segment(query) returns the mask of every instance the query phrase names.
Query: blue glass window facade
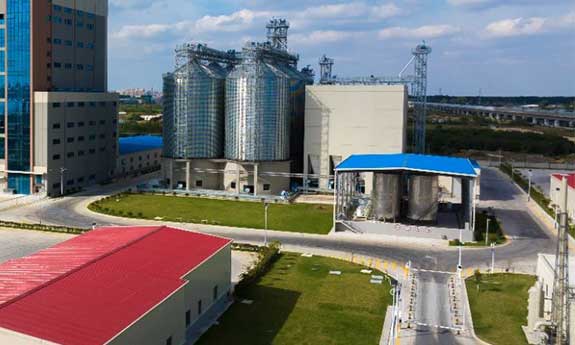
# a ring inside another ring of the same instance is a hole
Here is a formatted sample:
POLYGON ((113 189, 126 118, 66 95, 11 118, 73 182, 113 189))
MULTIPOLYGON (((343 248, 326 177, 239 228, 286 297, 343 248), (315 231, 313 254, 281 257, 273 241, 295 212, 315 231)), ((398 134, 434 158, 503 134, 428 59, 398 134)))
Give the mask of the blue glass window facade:
MULTIPOLYGON (((31 171, 30 152, 30 71, 30 0, 6 0, 6 22, 7 56, 7 89, 8 93, 7 102, 8 113, 7 120, 7 127, 8 131, 6 159, 7 163, 7 169, 11 171, 26 172, 31 171)), ((8 174, 8 187, 20 194, 30 194, 31 178, 29 174, 8 174)))

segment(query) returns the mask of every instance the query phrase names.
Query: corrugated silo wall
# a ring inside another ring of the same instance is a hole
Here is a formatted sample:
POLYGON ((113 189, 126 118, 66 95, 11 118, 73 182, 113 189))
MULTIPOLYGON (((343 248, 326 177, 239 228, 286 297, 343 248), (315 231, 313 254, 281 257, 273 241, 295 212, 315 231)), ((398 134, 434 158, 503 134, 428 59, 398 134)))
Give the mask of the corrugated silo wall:
POLYGON ((174 73, 172 80, 171 92, 173 96, 168 98, 172 100, 172 115, 169 119, 169 123, 164 132, 164 137, 170 140, 169 150, 172 158, 191 159, 210 159, 223 157, 224 135, 224 99, 225 77, 216 66, 210 67, 195 62, 191 62, 174 73))
POLYGON ((175 146, 175 131, 174 96, 175 89, 174 76, 172 73, 166 73, 163 78, 163 98, 162 96, 163 110, 163 156, 169 158, 174 158, 175 146))
POLYGON ((254 62, 245 62, 237 66, 228 76, 226 84, 226 134, 225 155, 227 159, 242 161, 285 161, 290 159, 290 118, 291 112, 290 79, 280 68, 259 60, 254 62))

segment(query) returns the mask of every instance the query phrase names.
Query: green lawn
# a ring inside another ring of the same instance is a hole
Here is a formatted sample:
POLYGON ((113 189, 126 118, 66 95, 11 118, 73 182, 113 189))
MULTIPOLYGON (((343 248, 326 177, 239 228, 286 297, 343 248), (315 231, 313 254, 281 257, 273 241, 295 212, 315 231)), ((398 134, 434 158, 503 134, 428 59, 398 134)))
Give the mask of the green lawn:
POLYGON ((310 345, 363 345, 378 345, 380 338, 387 306, 391 304, 390 286, 386 281, 381 285, 370 284, 370 276, 360 273, 362 266, 328 258, 318 257, 307 258, 294 254, 283 254, 270 270, 258 283, 248 287, 239 298, 253 300, 253 304, 249 305, 237 302, 225 313, 217 326, 213 326, 200 340, 197 344, 244 344, 257 345, 261 344, 310 345), (338 270, 342 272, 341 276, 329 275, 329 270, 338 270))
MULTIPOLYGON (((207 199, 191 197, 181 197, 144 194, 129 194, 121 196, 117 202, 115 196, 90 205, 90 210, 113 215, 149 219, 160 217, 166 221, 170 221, 190 223, 204 223, 244 228, 264 229, 264 207, 262 203, 207 199)), ((326 205, 298 204, 289 205, 283 204, 271 204, 269 210, 269 229, 274 230, 320 234, 327 234, 331 230, 333 222, 333 207, 326 205)))
POLYGON ((511 274, 495 274, 482 276, 478 292, 475 277, 469 278, 466 282, 475 331, 481 339, 494 345, 507 345, 511 344, 518 345, 528 345, 521 327, 527 323, 528 289, 535 284, 536 278, 532 276, 511 274))

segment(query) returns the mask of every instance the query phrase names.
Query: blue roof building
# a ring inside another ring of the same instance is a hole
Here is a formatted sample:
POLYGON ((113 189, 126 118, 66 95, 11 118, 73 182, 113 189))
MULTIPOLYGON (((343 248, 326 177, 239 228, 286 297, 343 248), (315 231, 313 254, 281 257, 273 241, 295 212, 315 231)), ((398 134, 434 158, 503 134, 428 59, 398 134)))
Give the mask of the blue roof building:
POLYGON ((426 173, 449 176, 474 178, 478 176, 478 172, 479 166, 476 161, 465 158, 415 154, 368 154, 366 155, 352 155, 337 166, 335 170, 339 172, 360 171, 376 171, 380 172, 389 171, 400 171, 426 173))
POLYGON ((147 136, 143 136, 123 137, 119 138, 119 154, 124 155, 131 154, 139 152, 162 149, 163 147, 163 138, 160 136, 145 135, 147 136))

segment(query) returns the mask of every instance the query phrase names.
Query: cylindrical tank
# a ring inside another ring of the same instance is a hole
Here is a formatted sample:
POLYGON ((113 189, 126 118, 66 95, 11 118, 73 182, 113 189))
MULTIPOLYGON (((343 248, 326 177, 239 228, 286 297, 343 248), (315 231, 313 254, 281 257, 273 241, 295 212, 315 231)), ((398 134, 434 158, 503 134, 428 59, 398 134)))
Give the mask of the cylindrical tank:
POLYGON ((164 78, 164 85, 165 97, 164 102, 165 108, 164 120, 165 156, 173 158, 194 159, 207 159, 222 158, 224 151, 224 122, 225 70, 217 64, 205 65, 196 61, 192 61, 164 78))
POLYGON ((229 74, 226 81, 225 154, 226 159, 242 161, 284 161, 290 159, 290 77, 281 69, 256 57, 248 57, 229 74))
POLYGON ((409 188, 408 211, 407 218, 414 221, 431 222, 436 222, 439 203, 439 183, 438 176, 414 175, 409 178, 409 188))
POLYGON ((173 73, 166 73, 163 77, 163 95, 162 99, 163 113, 163 157, 172 157, 175 150, 176 141, 175 134, 174 100, 175 84, 173 73))
POLYGON ((374 173, 373 179, 372 202, 372 217, 378 220, 388 220, 400 218, 401 189, 400 175, 387 174, 383 173, 374 173))

